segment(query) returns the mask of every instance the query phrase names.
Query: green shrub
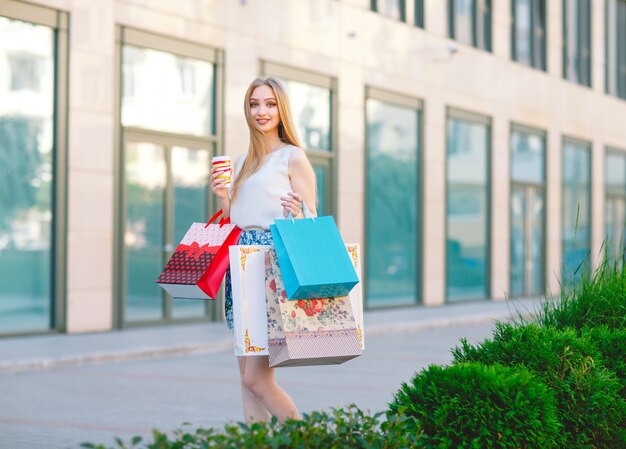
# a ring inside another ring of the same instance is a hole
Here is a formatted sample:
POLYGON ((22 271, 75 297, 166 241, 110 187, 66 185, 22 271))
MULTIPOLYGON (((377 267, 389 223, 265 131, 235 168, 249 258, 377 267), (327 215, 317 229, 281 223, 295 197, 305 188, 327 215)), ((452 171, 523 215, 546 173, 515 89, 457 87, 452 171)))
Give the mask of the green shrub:
POLYGON ((626 329, 626 260, 624 255, 620 261, 605 255, 603 260, 591 276, 582 276, 580 280, 570 288, 563 287, 559 300, 545 300, 540 309, 536 314, 535 319, 541 325, 560 328, 573 327, 577 329, 605 325, 611 328, 626 329))
POLYGON ((476 362, 491 364, 499 363, 509 366, 523 366, 537 373, 555 393, 559 418, 563 425, 560 441, 560 445, 569 449, 596 448, 624 449, 626 445, 622 429, 626 428, 626 404, 619 394, 620 384, 614 373, 604 367, 600 353, 588 334, 579 336, 574 329, 561 330, 549 327, 541 327, 535 324, 520 326, 498 323, 495 328, 493 337, 476 346, 469 345, 466 340, 462 340, 462 345, 452 350, 455 363, 476 362))
MULTIPOLYGON (((260 449, 316 449, 320 448, 337 449, 349 448, 364 449, 408 449, 417 447, 416 443, 420 436, 420 432, 406 432, 407 427, 416 428, 414 418, 399 414, 381 422, 382 413, 368 415, 352 404, 344 409, 333 409, 332 413, 316 412, 304 415, 302 420, 288 420, 281 424, 274 418, 268 422, 260 422, 249 425, 244 423, 229 424, 220 432, 212 428, 203 428, 187 431, 183 429, 174 431, 173 437, 154 429, 152 441, 144 442, 141 437, 136 437, 127 445, 117 438, 117 449, 260 449)), ((82 448, 106 449, 106 446, 83 442, 82 448)))
POLYGON ((524 368, 514 369, 498 365, 488 366, 480 364, 463 364, 444 367, 434 365, 416 374, 409 384, 404 383, 390 405, 389 417, 400 410, 416 418, 416 423, 421 425, 424 433, 419 447, 444 449, 483 448, 542 448, 547 449, 555 447, 554 443, 559 427, 553 395, 541 381, 524 368))
POLYGON ((588 335, 591 340, 595 343, 602 355, 605 366, 614 372, 621 383, 621 389, 620 393, 622 398, 626 399, 626 329, 611 329, 605 326, 600 327, 588 328, 583 329, 583 335, 588 335))

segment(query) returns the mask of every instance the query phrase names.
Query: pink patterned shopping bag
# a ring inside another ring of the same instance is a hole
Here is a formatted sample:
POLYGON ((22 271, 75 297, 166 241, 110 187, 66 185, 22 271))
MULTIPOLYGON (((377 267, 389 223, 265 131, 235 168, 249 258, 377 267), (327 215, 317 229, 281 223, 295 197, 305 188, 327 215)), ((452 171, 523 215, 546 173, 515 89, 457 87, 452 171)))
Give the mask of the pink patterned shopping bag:
POLYGON ((267 310, 268 314, 268 339, 269 363, 271 367, 339 364, 356 357, 362 354, 362 347, 360 325, 355 318, 353 309, 349 296, 288 301, 287 296, 278 265, 275 250, 270 250, 265 256, 267 310))

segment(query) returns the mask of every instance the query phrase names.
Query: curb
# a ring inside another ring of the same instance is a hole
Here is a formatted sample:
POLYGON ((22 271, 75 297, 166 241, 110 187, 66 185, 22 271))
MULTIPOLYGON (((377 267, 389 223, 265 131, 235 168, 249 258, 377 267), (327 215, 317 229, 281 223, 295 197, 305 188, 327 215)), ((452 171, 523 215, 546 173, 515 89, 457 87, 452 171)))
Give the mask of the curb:
POLYGON ((227 351, 232 348, 232 339, 208 343, 196 343, 165 347, 145 347, 116 351, 108 351, 88 354, 72 354, 55 358, 41 358, 10 361, 0 363, 0 374, 16 374, 35 371, 43 371, 55 368, 71 366, 80 366, 114 362, 120 362, 181 355, 217 353, 227 351))
MULTIPOLYGON (((0 375, 7 374, 16 374, 39 371, 72 366, 82 366, 106 363, 141 360, 164 357, 215 353, 232 351, 233 346, 232 339, 228 338, 211 342, 182 344, 174 346, 142 347, 121 350, 79 354, 71 354, 59 357, 26 359, 0 362, 0 375)), ((497 313, 488 313, 467 315, 459 317, 434 319, 426 321, 418 321, 387 324, 369 325, 366 330, 366 336, 412 333, 428 330, 466 325, 491 324, 497 320, 506 320, 512 317, 511 312, 497 313)))

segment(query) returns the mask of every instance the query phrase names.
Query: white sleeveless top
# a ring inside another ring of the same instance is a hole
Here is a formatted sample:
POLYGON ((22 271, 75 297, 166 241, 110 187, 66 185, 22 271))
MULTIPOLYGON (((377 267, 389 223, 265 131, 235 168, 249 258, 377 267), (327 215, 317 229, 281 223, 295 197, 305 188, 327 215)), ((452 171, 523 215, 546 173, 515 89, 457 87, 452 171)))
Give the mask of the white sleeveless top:
MULTIPOLYGON (((274 223, 274 219, 284 219, 280 197, 288 196, 288 192, 292 192, 292 188, 288 173, 288 167, 289 159, 296 147, 288 145, 269 154, 268 154, 265 161, 258 171, 244 181, 239 190, 237 197, 230 205, 230 214, 231 222, 244 230, 255 229, 269 230, 269 226, 274 223)), ((245 156, 236 160, 234 164, 234 171, 232 179, 234 180, 243 166, 245 156)))

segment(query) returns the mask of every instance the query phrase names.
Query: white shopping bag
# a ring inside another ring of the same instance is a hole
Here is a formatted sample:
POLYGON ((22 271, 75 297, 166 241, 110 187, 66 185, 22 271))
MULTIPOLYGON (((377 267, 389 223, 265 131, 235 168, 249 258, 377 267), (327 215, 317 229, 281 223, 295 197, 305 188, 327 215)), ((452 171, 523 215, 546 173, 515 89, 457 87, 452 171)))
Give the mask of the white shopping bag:
POLYGON ((359 280, 359 283, 350 291, 349 295, 355 320, 357 324, 359 334, 359 338, 362 350, 365 350, 365 332, 363 316, 362 276, 362 263, 361 259, 360 246, 359 244, 347 243, 346 248, 349 254, 359 280))
POLYGON ((234 337, 235 341, 234 350, 236 356, 247 356, 268 355, 268 340, 267 317, 265 286, 265 255, 272 246, 264 245, 232 245, 229 249, 233 305, 234 337))

